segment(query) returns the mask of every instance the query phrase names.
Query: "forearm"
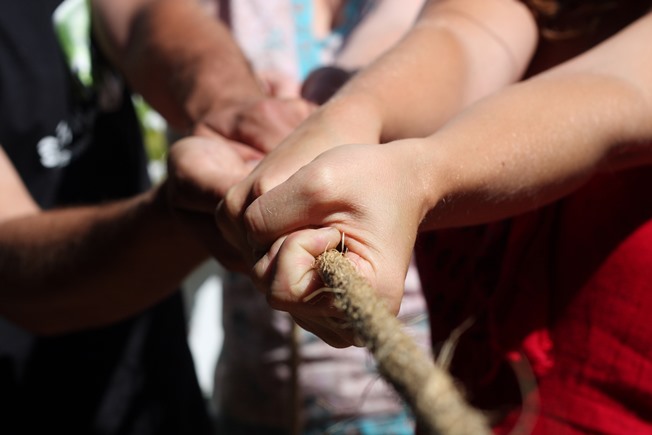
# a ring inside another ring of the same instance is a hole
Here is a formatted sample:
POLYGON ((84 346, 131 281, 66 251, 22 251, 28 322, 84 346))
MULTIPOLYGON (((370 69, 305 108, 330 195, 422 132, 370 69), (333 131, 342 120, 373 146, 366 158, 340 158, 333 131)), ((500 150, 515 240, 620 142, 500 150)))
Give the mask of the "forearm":
POLYGON ((362 21, 354 28, 335 58, 333 64, 346 70, 357 70, 367 65, 397 43, 400 39, 412 26, 419 12, 423 6, 425 0, 406 0, 399 2, 392 0, 376 0, 373 4, 371 9, 364 17, 362 21))
POLYGON ((412 0, 400 2, 389 0, 376 0, 344 41, 342 46, 331 63, 323 66, 312 71, 304 81, 301 91, 303 97, 320 105, 329 100, 353 74, 370 63, 397 43, 400 38, 412 27, 420 9, 424 5, 424 0, 412 0))
POLYGON ((2 315, 35 332, 50 334, 106 324, 134 314, 173 293, 178 287, 181 281, 207 254, 194 240, 187 236, 160 200, 152 192, 130 200, 94 207, 80 207, 43 212, 5 220, 0 223, 0 304, 2 315))
POLYGON ((425 136, 433 132, 470 103, 518 79, 526 66, 534 49, 536 38, 534 23, 525 7, 515 1, 486 2, 478 0, 429 2, 411 31, 388 52, 358 74, 324 107, 324 111, 347 112, 347 108, 362 107, 368 117, 377 120, 383 141, 400 138, 425 136))
POLYGON ((142 0, 135 2, 127 0, 93 0, 94 27, 101 45, 124 74, 134 90, 140 93, 176 128, 185 129, 193 126, 215 107, 221 107, 221 120, 212 119, 212 124, 221 126, 221 134, 228 134, 237 106, 262 97, 262 92, 246 60, 224 25, 204 11, 198 1, 158 0, 142 0))
POLYGON ((424 183, 427 192, 422 229, 429 229, 483 223, 528 211, 557 199, 578 188, 597 172, 652 163, 652 99, 645 97, 645 91, 634 83, 619 76, 589 72, 575 72, 534 79, 484 102, 425 141, 422 149, 429 163, 423 173, 431 175, 424 183))

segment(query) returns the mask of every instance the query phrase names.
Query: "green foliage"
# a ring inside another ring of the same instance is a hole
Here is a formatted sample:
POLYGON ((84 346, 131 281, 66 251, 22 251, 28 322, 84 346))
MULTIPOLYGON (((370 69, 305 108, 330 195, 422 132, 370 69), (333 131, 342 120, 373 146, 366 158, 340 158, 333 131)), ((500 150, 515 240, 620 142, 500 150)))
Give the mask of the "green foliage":
POLYGON ((139 96, 134 96, 133 101, 143 134, 146 150, 150 161, 163 161, 165 160, 169 144, 167 137, 167 125, 164 119, 139 96))

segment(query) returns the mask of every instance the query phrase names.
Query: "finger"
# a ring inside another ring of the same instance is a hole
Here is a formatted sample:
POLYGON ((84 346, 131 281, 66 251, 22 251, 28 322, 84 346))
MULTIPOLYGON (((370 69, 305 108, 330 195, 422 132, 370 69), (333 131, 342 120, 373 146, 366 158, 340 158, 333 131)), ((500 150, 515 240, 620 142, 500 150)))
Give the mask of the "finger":
POLYGON ((264 153, 257 149, 245 144, 229 139, 218 133, 213 129, 204 124, 199 124, 192 132, 193 135, 210 139, 222 141, 228 143, 231 148, 240 156, 242 160, 246 162, 251 161, 259 161, 264 155, 264 153))
POLYGON ((302 328, 314 334, 331 346, 337 348, 343 348, 355 345, 356 341, 351 332, 343 329, 339 330, 331 324, 326 323, 324 324, 311 320, 311 319, 293 315, 295 322, 302 328))
POLYGON ((276 310, 289 312, 294 315, 312 319, 315 321, 323 322, 328 319, 328 324, 339 327, 346 319, 346 314, 335 306, 333 289, 321 288, 317 290, 320 298, 308 301, 301 301, 293 303, 287 302, 278 303, 273 301, 268 298, 268 303, 270 307, 276 310))
POLYGON ((261 289, 262 293, 267 293, 272 281, 276 268, 276 259, 279 251, 286 238, 287 237, 281 237, 257 260, 252 269, 252 280, 257 288, 261 289))
POLYGON ((267 296, 268 302, 272 308, 288 312, 293 315, 301 326, 317 335, 332 346, 339 347, 349 346, 356 343, 354 335, 348 325, 345 313, 335 307, 334 296, 338 289, 325 289, 321 280, 314 267, 315 257, 338 244, 341 239, 338 229, 327 227, 316 230, 312 229, 299 231, 275 242, 267 253, 258 261, 253 270, 258 280, 268 286, 267 296))
POLYGON ((258 162, 264 157, 264 153, 256 149, 244 144, 234 141, 229 141, 232 147, 239 156, 246 162, 258 162))
MULTIPOLYGON (((243 227, 237 218, 232 218, 228 210, 227 199, 220 201, 214 212, 214 222, 218 229, 227 242, 236 249, 239 254, 248 265, 252 265, 256 258, 252 250, 247 241, 243 227)), ((229 193, 226 194, 228 198, 229 193)))
POLYGON ((324 286, 314 267, 315 257, 328 249, 337 246, 341 238, 340 233, 337 229, 330 227, 304 230, 289 235, 282 243, 273 261, 267 267, 275 267, 271 277, 268 292, 268 299, 273 304, 284 307, 288 304, 301 302, 305 309, 308 304, 304 304, 304 298, 324 286))
POLYGON ((257 288, 270 296, 268 301, 272 308, 283 311, 291 311, 295 314, 299 314, 307 316, 324 317, 331 317, 335 319, 340 319, 344 318, 344 314, 334 306, 334 293, 338 290, 320 287, 315 290, 309 289, 306 296, 297 301, 292 300, 286 301, 282 301, 275 298, 269 293, 277 269, 277 259, 279 251, 287 238, 283 237, 276 241, 269 250, 256 263, 252 269, 252 278, 257 288))
POLYGON ((336 174, 332 168, 322 168, 318 171, 303 169, 292 175, 289 179, 254 199, 244 212, 243 223, 251 243, 263 247, 271 245, 273 241, 285 234, 305 228, 319 226, 324 223, 323 219, 331 213, 336 206, 342 208, 343 204, 335 198, 334 190, 336 174))
POLYGON ((222 265, 230 270, 240 272, 244 272, 248 271, 248 266, 243 260, 236 249, 224 239, 215 226, 210 214, 201 213, 182 210, 175 210, 175 215, 184 225, 202 244, 215 259, 219 261, 222 265))
POLYGON ((238 139, 257 148, 266 153, 277 147, 314 109, 313 105, 301 99, 275 99, 269 98, 258 101, 250 107, 248 111, 241 114, 238 125, 238 139))
POLYGON ((226 141, 194 137, 179 141, 172 146, 168 159, 168 170, 169 174, 168 191, 171 204, 176 207, 211 213, 230 187, 245 177, 249 173, 249 168, 243 160, 237 155, 226 141))

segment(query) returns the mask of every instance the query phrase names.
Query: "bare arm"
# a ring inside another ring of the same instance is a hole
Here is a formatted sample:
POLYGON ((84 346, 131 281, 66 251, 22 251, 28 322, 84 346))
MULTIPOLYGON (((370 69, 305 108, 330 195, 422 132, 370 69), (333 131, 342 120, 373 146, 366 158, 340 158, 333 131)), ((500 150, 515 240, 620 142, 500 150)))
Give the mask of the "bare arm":
POLYGON ((652 38, 652 15, 648 15, 605 43, 577 58, 539 75, 485 101, 426 141, 422 150, 433 166, 423 172, 432 175, 426 208, 433 208, 423 228, 470 224, 508 216, 552 201, 577 188, 596 172, 652 163, 652 52, 647 42, 652 38))
POLYGON ((302 85, 301 93, 306 98, 317 103, 322 104, 330 99, 355 72, 369 64, 396 44, 403 35, 412 27, 417 16, 424 4, 424 0, 407 0, 400 2, 389 0, 376 0, 347 37, 332 63, 319 68, 311 72, 302 85))
POLYGON ((348 70, 356 70, 367 65, 376 59, 388 49, 397 43, 412 26, 419 12, 424 6, 425 0, 406 0, 399 2, 388 0, 376 0, 373 4, 371 9, 362 20, 352 31, 334 60, 335 65, 348 70))
MULTIPOLYGON (((98 206, 80 207, 49 211, 41 211, 29 195, 4 152, 0 148, 0 313, 37 333, 56 333, 109 323, 139 311, 173 292, 181 280, 208 252, 176 221, 179 216, 192 222, 192 230, 202 231, 211 220, 212 213, 203 213, 206 202, 213 209, 228 188, 251 170, 246 159, 260 157, 259 153, 210 134, 210 139, 192 138, 174 146, 170 161, 170 178, 161 188, 131 199, 98 206)), ((229 135, 242 106, 262 95, 244 59, 226 31, 214 18, 207 16, 196 2, 169 0, 98 0, 93 3, 94 21, 99 39, 109 56, 123 71, 132 85, 140 92, 177 127, 216 130, 229 135)), ((237 255, 227 248, 218 232, 202 233, 201 241, 210 240, 210 253, 237 263, 237 255)), ((279 140, 266 127, 254 123, 259 133, 272 143, 279 140)), ((268 124, 281 125, 278 117, 267 116, 268 124)), ((292 112, 304 117, 305 105, 292 112)), ((264 104, 260 108, 268 114, 275 110, 264 104)))
POLYGON ((187 130, 202 122, 208 123, 221 134, 229 135, 235 122, 234 116, 241 106, 263 97, 262 92, 246 60, 224 25, 206 12, 198 0, 92 0, 94 27, 100 43, 111 59, 121 70, 135 90, 143 95, 176 129, 187 130))
POLYGON ((78 207, 53 211, 41 211, 25 190, 4 152, 0 150, 0 314, 37 333, 58 333, 85 327, 102 325, 131 315, 167 296, 177 289, 182 278, 207 255, 191 238, 186 236, 167 210, 166 204, 155 191, 127 200, 96 207, 78 207))
POLYGON ((427 2, 411 31, 390 50, 348 83, 324 112, 345 111, 344 107, 363 107, 373 117, 383 141, 400 138, 424 136, 433 132, 467 105, 520 78, 530 59, 536 44, 536 28, 528 10, 519 2, 508 0, 488 2, 473 0, 435 0, 427 2))
MULTIPOLYGON (((35 333, 52 334, 107 324, 134 314, 178 290, 181 280, 209 254, 171 212, 171 208, 194 221, 198 230, 203 223, 192 202, 198 195, 218 201, 228 187, 248 172, 246 165, 228 144, 204 138, 189 138, 177 144, 171 158, 170 179, 159 188, 131 199, 95 206, 67 208, 49 211, 40 210, 28 193, 5 153, 0 147, 0 314, 35 333), (206 184, 194 183, 195 172, 200 172, 206 184)), ((210 244, 215 257, 223 255, 233 262, 236 257, 214 230, 210 244)))
POLYGON ((410 137, 421 137, 432 133, 469 104, 499 89, 520 79, 535 49, 537 40, 536 26, 530 13, 524 5, 514 0, 503 0, 488 2, 480 0, 429 0, 425 5, 411 30, 390 49, 355 76, 313 117, 312 124, 327 123, 330 130, 343 131, 342 139, 353 138, 349 142, 378 142, 410 137))
POLYGON ((256 197, 270 190, 326 150, 347 143, 377 143, 394 138, 425 136, 435 131, 469 104, 519 79, 534 50, 536 39, 536 28, 528 10, 516 0, 431 0, 427 4, 413 29, 392 49, 357 75, 295 131, 254 170, 250 176, 230 191, 220 207, 218 224, 228 238, 245 253, 250 250, 246 243, 241 218, 246 206, 256 197))
POLYGON ((418 230, 483 223, 521 213, 560 198, 576 189, 598 172, 652 164, 652 51, 648 41, 652 40, 652 17, 651 13, 608 41, 583 55, 518 85, 514 85, 480 102, 428 138, 395 141, 380 147, 373 145, 346 145, 328 151, 300 170, 287 181, 255 200, 244 215, 249 240, 259 249, 270 248, 253 269, 272 304, 310 322, 315 330, 339 346, 351 342, 347 332, 334 326, 324 305, 304 303, 304 297, 320 286, 310 260, 329 246, 336 246, 342 232, 346 234, 349 256, 393 309, 397 309, 401 296, 400 289, 418 230))
MULTIPOLYGON (((346 220, 335 212, 340 208, 354 210, 350 221, 364 219, 365 203, 375 202, 387 213, 387 204, 398 203, 396 198, 403 198, 397 208, 413 210, 411 216, 404 215, 394 222, 409 222, 414 229, 418 223, 425 229, 482 223, 526 211, 559 198, 572 191, 598 172, 652 164, 652 48, 648 42, 652 36, 652 14, 648 14, 614 37, 582 55, 530 79, 512 86, 478 103, 434 134, 424 139, 409 139, 392 142, 380 147, 368 145, 344 145, 321 155, 286 182, 254 201, 245 214, 251 238, 266 247, 282 236, 300 228, 320 227, 319 215, 330 217, 329 223, 346 220), (360 183, 355 181, 358 177, 375 183, 360 183)), ((385 228, 381 234, 401 233, 396 228, 385 228)))

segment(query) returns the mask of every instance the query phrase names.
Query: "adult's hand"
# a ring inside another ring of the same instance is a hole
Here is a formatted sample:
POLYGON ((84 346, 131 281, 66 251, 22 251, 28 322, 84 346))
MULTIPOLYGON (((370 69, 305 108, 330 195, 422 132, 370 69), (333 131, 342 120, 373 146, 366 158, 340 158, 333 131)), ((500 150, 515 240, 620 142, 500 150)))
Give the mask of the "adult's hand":
POLYGON ((243 271, 248 269, 240 257, 237 249, 229 244, 215 227, 214 213, 218 203, 223 199, 228 189, 243 179, 260 160, 284 138, 312 111, 314 106, 306 101, 298 99, 286 100, 267 98, 236 106, 237 112, 231 115, 231 125, 221 123, 229 113, 218 108, 204 117, 194 130, 195 136, 180 141, 173 146, 168 160, 170 177, 168 184, 170 203, 176 212, 201 239, 214 257, 230 269, 243 271), (219 134, 220 130, 224 132, 237 140, 231 140, 219 134))
POLYGON ((310 112, 312 105, 306 101, 270 99, 230 31, 223 23, 206 13, 200 2, 168 0, 94 0, 91 2, 95 35, 102 50, 122 73, 133 90, 143 96, 153 108, 159 112, 177 132, 197 134, 197 130, 210 130, 224 137, 245 143, 264 153, 276 146, 310 112))
POLYGON ((282 98, 265 97, 239 102, 227 108, 219 105, 202 116, 196 125, 195 132, 201 134, 211 131, 230 139, 247 145, 264 154, 269 153, 315 110, 315 105, 306 100, 298 98, 282 98))
POLYGON ((194 136, 185 138, 172 145, 168 159, 168 178, 163 187, 166 191, 167 201, 172 211, 203 244, 216 259, 232 270, 247 270, 236 249, 227 243, 223 236, 216 230, 213 216, 216 207, 230 187, 245 177, 257 162, 261 155, 253 151, 247 146, 211 134, 206 136, 194 136))

